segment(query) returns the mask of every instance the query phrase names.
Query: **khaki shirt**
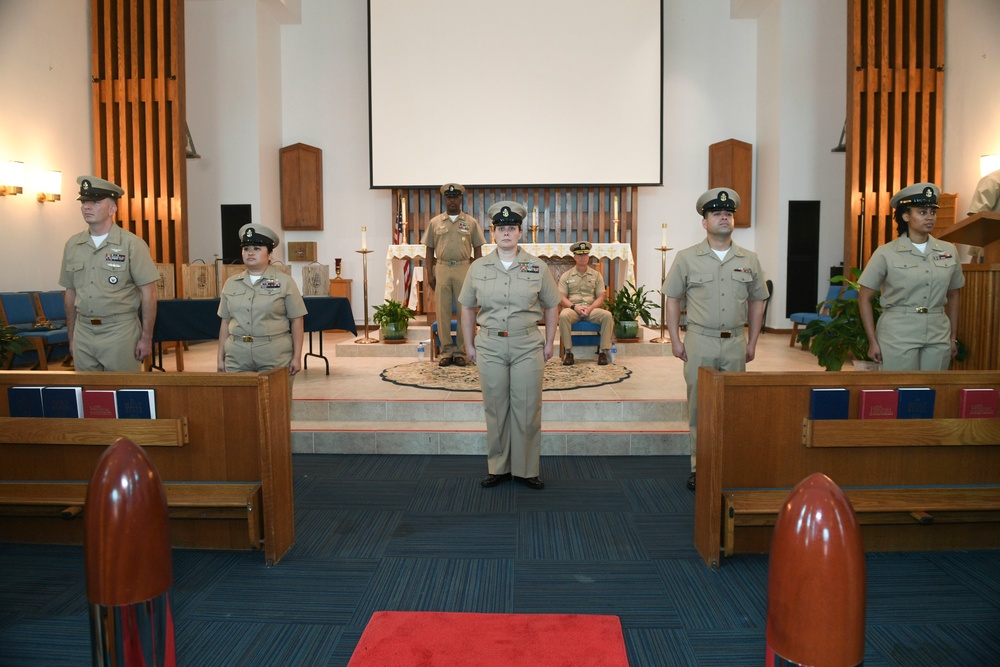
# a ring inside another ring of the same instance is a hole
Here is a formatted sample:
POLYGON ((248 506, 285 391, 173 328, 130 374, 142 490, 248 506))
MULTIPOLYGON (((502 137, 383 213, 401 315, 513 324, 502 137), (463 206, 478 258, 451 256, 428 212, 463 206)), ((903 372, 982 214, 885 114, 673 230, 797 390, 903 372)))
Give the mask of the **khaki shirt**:
POLYGON ((979 181, 969 206, 969 215, 984 211, 989 212, 1000 212, 1000 169, 986 175, 979 181))
POLYGON ((288 333, 290 329, 289 320, 305 316, 307 310, 296 283, 291 277, 269 265, 255 285, 250 281, 250 274, 246 271, 227 280, 223 288, 218 311, 219 318, 229 319, 229 334, 237 336, 270 336, 288 333))
POLYGON ((100 246, 95 249, 88 229, 71 237, 65 244, 59 281, 62 287, 76 291, 75 307, 78 315, 87 318, 106 317, 129 313, 136 313, 141 303, 141 294, 138 287, 158 281, 160 276, 150 254, 149 246, 138 236, 114 224, 100 246))
POLYGON ((504 269, 496 250, 486 256, 475 260, 467 273, 459 299, 463 306, 480 309, 477 318, 478 326, 490 329, 516 331, 536 327, 543 316, 543 310, 556 307, 562 298, 545 262, 519 248, 518 254, 510 269, 504 269))
POLYGON ((749 301, 764 301, 768 295, 761 268, 756 254, 733 244, 721 262, 706 240, 699 244, 685 249, 678 253, 662 286, 662 292, 667 297, 686 300, 687 323, 715 330, 734 330, 747 324, 747 305, 749 301))
POLYGON ((441 214, 431 219, 425 232, 422 242, 432 252, 438 261, 463 261, 471 258, 473 248, 482 246, 485 242, 484 234, 481 226, 475 218, 463 212, 458 215, 454 221, 446 214, 441 214))
POLYGON ((884 308, 903 307, 920 307, 935 308, 944 306, 948 290, 961 288, 964 284, 964 276, 956 247, 950 243, 929 237, 925 254, 914 247, 907 235, 876 248, 859 279, 860 284, 873 290, 881 290, 880 302, 884 308))
POLYGON ((568 298, 574 305, 581 304, 588 306, 596 300, 599 294, 605 291, 602 275, 592 267, 588 267, 585 273, 581 275, 574 266, 561 275, 558 285, 559 292, 568 298))

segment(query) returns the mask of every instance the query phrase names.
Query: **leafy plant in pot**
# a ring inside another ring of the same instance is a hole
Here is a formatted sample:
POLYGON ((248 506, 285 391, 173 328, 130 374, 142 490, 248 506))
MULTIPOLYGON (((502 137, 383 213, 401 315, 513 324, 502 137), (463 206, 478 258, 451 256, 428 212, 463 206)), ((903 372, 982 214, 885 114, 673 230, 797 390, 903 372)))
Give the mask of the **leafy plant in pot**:
POLYGON ((8 362, 12 360, 15 356, 31 349, 34 347, 30 341, 19 335, 17 327, 0 325, 0 369, 7 367, 8 362))
POLYGON ((639 319, 648 326, 653 326, 657 324, 650 309, 656 307, 656 303, 649 298, 650 293, 642 286, 636 287, 632 282, 626 282, 620 290, 611 290, 605 301, 604 307, 612 314, 614 322, 614 335, 617 340, 638 339, 639 331, 639 319))
POLYGON ((405 339, 408 328, 408 321, 414 318, 414 312, 400 303, 391 299, 374 308, 373 321, 381 328, 383 341, 397 341, 405 339))
MULTIPOLYGON (((860 287, 858 281, 861 271, 856 267, 851 267, 851 277, 837 276, 831 278, 831 282, 845 283, 845 288, 837 298, 821 302, 816 309, 818 313, 828 308, 829 319, 816 319, 809 323, 797 337, 797 342, 808 345, 809 350, 817 357, 819 364, 829 371, 840 371, 848 358, 873 363, 868 354, 868 339, 861 319, 857 296, 860 287)), ((880 303, 880 293, 876 292, 872 300, 873 312, 876 324, 883 310, 880 303)))

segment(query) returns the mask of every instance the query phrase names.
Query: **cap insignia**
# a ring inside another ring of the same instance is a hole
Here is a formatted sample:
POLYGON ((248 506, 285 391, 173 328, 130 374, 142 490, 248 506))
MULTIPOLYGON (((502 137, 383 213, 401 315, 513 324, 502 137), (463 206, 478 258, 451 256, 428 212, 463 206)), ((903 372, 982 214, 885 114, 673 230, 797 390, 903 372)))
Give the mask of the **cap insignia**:
POLYGON ((91 182, 86 179, 81 182, 81 191, 85 193, 90 190, 91 186, 91 182))
POLYGON ((930 187, 926 187, 923 192, 924 197, 929 198, 933 197, 933 189, 930 187))
POLYGON ((726 191, 721 191, 718 198, 720 201, 724 202, 728 200, 728 195, 726 191))
POLYGON ((255 230, 252 228, 248 228, 244 234, 245 238, 249 240, 250 239, 254 236, 255 230))
POLYGON ((510 212, 511 214, 510 208, 505 206, 501 210, 501 216, 506 219, 510 217, 510 212))

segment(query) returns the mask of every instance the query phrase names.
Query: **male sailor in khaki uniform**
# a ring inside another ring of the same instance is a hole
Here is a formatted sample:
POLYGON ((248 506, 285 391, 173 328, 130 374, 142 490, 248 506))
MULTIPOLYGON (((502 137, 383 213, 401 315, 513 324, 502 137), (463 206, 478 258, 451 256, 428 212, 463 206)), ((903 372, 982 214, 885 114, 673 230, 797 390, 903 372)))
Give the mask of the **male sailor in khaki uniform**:
POLYGON ((563 308, 559 315, 560 346, 563 353, 563 365, 573 365, 575 360, 572 350, 572 335, 571 326, 580 321, 585 321, 600 325, 600 341, 598 351, 598 365, 607 365, 613 324, 613 318, 610 312, 602 308, 606 295, 606 289, 602 275, 589 266, 591 244, 581 240, 570 247, 574 256, 575 266, 561 275, 558 285, 562 297, 561 304, 563 308))
POLYGON ((539 476, 540 467, 542 388, 544 363, 552 358, 560 293, 544 261, 518 248, 522 222, 527 213, 525 206, 512 201, 499 201, 489 208, 497 247, 495 251, 474 261, 468 273, 459 298, 462 308, 461 320, 467 356, 479 369, 487 426, 489 474, 481 480, 482 487, 491 487, 516 477, 532 489, 545 487, 539 476), (545 335, 539 331, 538 322, 544 317, 545 335), (477 321, 480 329, 474 336, 477 321))
POLYGON ((745 371, 747 362, 754 360, 756 344, 762 327, 764 306, 768 293, 756 254, 734 244, 731 237, 734 227, 733 215, 740 203, 739 195, 729 188, 714 188, 699 196, 695 209, 703 216, 702 225, 708 234, 705 240, 678 253, 661 288, 666 300, 665 320, 670 333, 673 355, 684 361, 691 440, 691 474, 686 485, 691 489, 695 488, 697 418, 697 383, 699 366, 708 366, 721 371, 745 371), (687 326, 683 342, 679 333, 680 303, 686 298, 687 326), (744 333, 749 323, 749 334, 744 333))
POLYGON ((118 185, 94 176, 80 176, 78 180, 82 215, 89 228, 71 237, 65 244, 59 282, 65 289, 64 298, 70 347, 76 371, 139 371, 143 359, 151 353, 157 298, 155 287, 159 275, 146 242, 113 222, 118 200, 125 192, 118 185), (141 304, 141 324, 138 315, 141 304))
POLYGON ((464 339, 461 327, 457 328, 456 343, 452 343, 450 332, 450 319, 460 319, 457 313, 460 309, 457 298, 462 288, 473 254, 476 259, 480 257, 485 239, 482 228, 476 219, 462 211, 462 201, 465 189, 461 184, 447 183, 439 189, 445 200, 446 212, 432 218, 421 242, 427 247, 427 269, 428 283, 434 291, 437 322, 442 343, 439 366, 466 365, 464 339))

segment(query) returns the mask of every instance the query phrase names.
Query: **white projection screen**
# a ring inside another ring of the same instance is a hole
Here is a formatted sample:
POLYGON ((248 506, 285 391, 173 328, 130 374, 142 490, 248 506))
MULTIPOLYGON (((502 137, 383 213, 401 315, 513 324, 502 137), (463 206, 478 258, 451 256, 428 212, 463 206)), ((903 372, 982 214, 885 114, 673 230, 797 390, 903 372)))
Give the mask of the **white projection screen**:
POLYGON ((435 187, 452 180, 469 186, 654 185, 662 184, 662 0, 369 0, 370 167, 372 188, 435 187))

